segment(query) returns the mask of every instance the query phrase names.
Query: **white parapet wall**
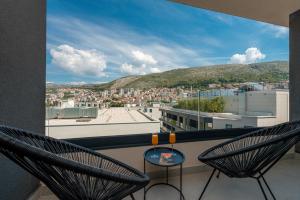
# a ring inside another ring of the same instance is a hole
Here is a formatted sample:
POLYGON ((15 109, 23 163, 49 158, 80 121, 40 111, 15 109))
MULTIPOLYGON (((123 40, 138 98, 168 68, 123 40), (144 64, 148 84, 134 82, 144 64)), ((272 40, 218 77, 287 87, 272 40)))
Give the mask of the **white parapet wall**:
MULTIPOLYGON (((198 160, 198 156, 203 152, 209 148, 226 141, 222 139, 220 140, 212 140, 192 142, 178 143, 174 145, 174 148, 182 152, 185 156, 185 160, 183 166, 185 172, 190 172, 200 170, 206 170, 210 167, 208 167, 203 163, 198 160)), ((142 146, 138 147, 120 148, 113 149, 101 150, 99 152, 109 156, 125 163, 142 171, 143 171, 144 162, 143 161, 145 151, 153 147, 154 146, 142 146)), ((147 165, 147 172, 156 172, 164 170, 164 168, 162 168, 148 164, 147 165)), ((294 147, 288 153, 294 155, 294 147)), ((157 145, 160 146, 164 146, 171 147, 171 145, 157 145)), ((177 168, 179 167, 174 167, 177 168)))
POLYGON ((97 118, 89 118, 67 119, 54 119, 46 120, 46 134, 52 137, 62 139, 71 138, 94 137, 102 136, 119 135, 125 135, 136 134, 160 132, 160 121, 153 119, 149 116, 146 116, 137 111, 137 109, 125 108, 111 108, 99 110, 97 118))
POLYGON ((46 126, 46 132, 47 136, 48 136, 60 139, 74 138, 91 137, 107 136, 116 135, 127 135, 134 134, 151 133, 160 132, 160 122, 148 122, 126 123, 120 123, 100 124, 78 125, 68 125, 46 126))

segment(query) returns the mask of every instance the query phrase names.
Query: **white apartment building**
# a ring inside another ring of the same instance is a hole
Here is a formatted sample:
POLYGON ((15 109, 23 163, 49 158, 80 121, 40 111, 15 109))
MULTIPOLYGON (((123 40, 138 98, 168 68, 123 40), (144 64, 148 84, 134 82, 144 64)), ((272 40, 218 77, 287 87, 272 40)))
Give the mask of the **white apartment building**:
POLYGON ((104 106, 103 103, 98 102, 94 101, 79 101, 81 102, 76 102, 74 106, 75 107, 87 107, 91 108, 93 107, 98 108, 102 108, 104 106))
POLYGON ((228 96, 223 96, 225 103, 224 113, 214 113, 200 112, 188 110, 169 108, 171 107, 164 108, 160 108, 162 115, 161 119, 163 128, 167 130, 184 131, 191 131, 213 129, 235 128, 254 127, 260 127, 271 126, 276 124, 285 122, 289 120, 289 94, 288 90, 269 90, 265 91, 251 91, 242 93, 238 93, 238 95, 228 96))
POLYGON ((60 103, 60 107, 63 108, 72 108, 76 105, 75 104, 74 100, 69 99, 67 100, 62 100, 60 103))
POLYGON ((213 125, 214 129, 229 128, 252 127, 258 127, 269 126, 285 122, 289 120, 289 92, 286 90, 273 90, 269 91, 253 91, 244 93, 240 93, 235 96, 224 96, 225 102, 226 102, 224 112, 233 114, 227 116, 223 115, 213 117, 213 125))

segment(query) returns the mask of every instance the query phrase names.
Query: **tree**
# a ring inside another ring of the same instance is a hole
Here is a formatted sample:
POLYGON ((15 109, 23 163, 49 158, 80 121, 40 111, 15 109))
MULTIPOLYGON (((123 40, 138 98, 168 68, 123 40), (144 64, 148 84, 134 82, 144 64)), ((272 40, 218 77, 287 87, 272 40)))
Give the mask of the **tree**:
POLYGON ((225 102, 224 98, 222 97, 216 97, 212 99, 201 99, 200 101, 197 99, 183 100, 179 101, 177 105, 174 106, 174 108, 182 109, 193 110, 198 111, 198 102, 199 104, 199 110, 203 112, 215 112, 217 113, 224 112, 225 102))

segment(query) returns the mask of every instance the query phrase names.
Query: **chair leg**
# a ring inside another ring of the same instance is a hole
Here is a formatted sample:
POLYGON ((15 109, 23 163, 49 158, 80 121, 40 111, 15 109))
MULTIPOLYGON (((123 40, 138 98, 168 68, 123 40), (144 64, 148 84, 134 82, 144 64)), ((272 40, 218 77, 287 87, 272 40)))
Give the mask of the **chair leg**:
POLYGON ((263 181, 267 187, 274 200, 276 200, 275 196, 271 190, 264 177, 262 176, 261 176, 263 181))
POLYGON ((135 198, 133 194, 130 194, 131 199, 134 200, 135 200, 135 198))
POLYGON ((217 178, 221 177, 220 176, 221 171, 219 170, 216 177, 217 178))
POLYGON ((257 181, 264 196, 265 200, 268 200, 267 196, 260 181, 259 178, 256 178, 257 181))
POLYGON ((216 169, 214 169, 208 180, 208 181, 205 186, 199 198, 199 200, 201 200, 201 199, 205 192, 207 188, 207 187, 209 184, 212 178, 216 171, 216 169))

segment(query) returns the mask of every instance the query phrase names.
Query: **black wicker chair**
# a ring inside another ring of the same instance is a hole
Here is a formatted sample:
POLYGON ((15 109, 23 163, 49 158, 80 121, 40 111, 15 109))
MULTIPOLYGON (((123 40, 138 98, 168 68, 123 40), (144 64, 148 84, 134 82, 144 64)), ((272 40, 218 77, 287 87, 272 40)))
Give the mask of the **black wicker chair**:
POLYGON ((130 195, 133 200, 134 198, 132 194, 136 191, 142 188, 148 184, 149 180, 147 176, 135 169, 114 159, 88 149, 63 141, 44 136, 40 136, 23 130, 5 126, 0 126, 0 152, 39 179, 48 186, 51 191, 59 198, 65 200, 118 200, 130 195))
POLYGON ((298 141, 300 134, 300 121, 296 121, 294 122, 285 123, 270 127, 261 129, 233 139, 225 142, 209 149, 202 153, 197 159, 202 162, 214 168, 214 169, 207 182, 199 198, 201 199, 207 187, 216 171, 219 171, 217 177, 219 176, 220 172, 232 178, 252 178, 256 179, 263 194, 265 199, 268 199, 263 187, 261 180, 265 184, 273 199, 276 199, 265 179, 264 174, 270 170, 275 163, 298 141))

